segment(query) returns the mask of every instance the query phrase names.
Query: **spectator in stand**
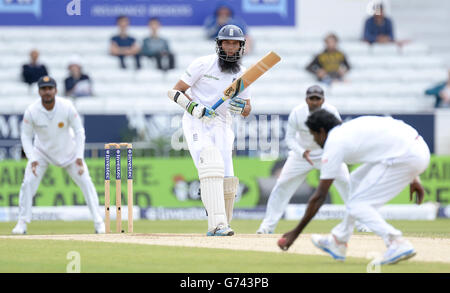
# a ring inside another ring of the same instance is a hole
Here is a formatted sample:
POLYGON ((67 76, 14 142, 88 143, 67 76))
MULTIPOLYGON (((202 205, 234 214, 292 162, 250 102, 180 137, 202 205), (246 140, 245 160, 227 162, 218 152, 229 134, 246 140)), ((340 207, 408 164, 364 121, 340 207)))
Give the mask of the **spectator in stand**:
POLYGON ((36 82, 43 76, 49 75, 45 65, 41 64, 38 61, 39 57, 39 53, 40 52, 35 49, 30 52, 30 63, 22 65, 22 80, 26 83, 31 86, 32 84, 36 82))
POLYGON ((205 20, 204 25, 206 32, 207 38, 211 40, 215 40, 219 31, 222 27, 226 25, 231 24, 235 25, 242 29, 244 33, 246 41, 245 46, 244 54, 249 54, 252 49, 252 40, 248 33, 248 29, 247 25, 244 20, 234 14, 232 7, 227 4, 226 1, 220 1, 215 10, 213 15, 208 16, 205 20))
POLYGON ((151 18, 148 23, 150 31, 150 36, 144 39, 140 55, 155 59, 157 64, 157 68, 164 71, 175 68, 174 54, 170 50, 168 41, 165 39, 160 37, 159 31, 161 24, 158 18, 151 18))
POLYGON ((431 95, 435 96, 436 99, 435 104, 435 108, 450 108, 450 69, 448 72, 448 79, 445 81, 438 84, 433 87, 426 90, 425 93, 427 95, 431 95))
POLYGON ((326 36, 325 41, 326 48, 323 52, 315 56, 313 60, 306 68, 306 70, 312 73, 316 76, 318 80, 329 85, 335 81, 342 81, 345 74, 350 70, 350 66, 345 55, 337 49, 338 37, 334 34, 330 34, 326 36))
POLYGON ((377 43, 390 43, 394 42, 394 38, 393 25, 391 19, 387 18, 384 14, 384 9, 382 4, 375 4, 374 9, 374 15, 366 20, 364 30, 363 40, 370 44, 377 43))
POLYGON ((110 54, 114 56, 118 56, 120 61, 120 66, 122 69, 126 69, 125 58, 126 56, 130 56, 134 57, 135 61, 135 67, 138 71, 141 67, 140 60, 140 48, 136 41, 136 39, 128 35, 128 32, 129 20, 127 16, 119 16, 116 22, 119 30, 119 34, 112 37, 111 40, 110 50, 110 54))
POLYGON ((93 95, 92 90, 92 84, 90 79, 88 75, 84 74, 82 70, 81 60, 77 57, 72 57, 68 65, 69 75, 65 80, 64 85, 65 83, 65 96, 69 96, 75 98, 82 97, 91 96, 93 95))

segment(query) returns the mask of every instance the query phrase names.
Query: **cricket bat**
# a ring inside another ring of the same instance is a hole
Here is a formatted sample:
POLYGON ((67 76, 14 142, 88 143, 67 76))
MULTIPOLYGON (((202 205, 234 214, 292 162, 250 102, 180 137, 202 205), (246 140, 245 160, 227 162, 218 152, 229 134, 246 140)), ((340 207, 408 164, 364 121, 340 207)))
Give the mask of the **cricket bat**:
POLYGON ((215 103, 212 108, 214 110, 218 108, 223 102, 236 96, 247 88, 256 80, 277 63, 282 59, 275 53, 276 52, 271 51, 263 57, 256 63, 250 67, 237 79, 228 87, 224 90, 224 96, 215 103))

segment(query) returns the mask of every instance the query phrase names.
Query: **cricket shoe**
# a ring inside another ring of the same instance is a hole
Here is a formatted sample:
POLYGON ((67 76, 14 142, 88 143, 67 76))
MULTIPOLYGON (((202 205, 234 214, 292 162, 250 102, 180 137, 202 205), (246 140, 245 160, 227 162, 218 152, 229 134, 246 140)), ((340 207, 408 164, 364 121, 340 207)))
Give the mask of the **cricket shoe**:
POLYGON ((347 244, 345 243, 339 243, 333 235, 322 235, 314 234, 310 237, 314 245, 318 248, 329 254, 336 260, 340 261, 344 261, 346 257, 347 244))
POLYGON ((260 227, 256 232, 256 234, 273 234, 273 231, 269 230, 268 228, 260 227))
POLYGON ((17 225, 13 228, 12 233, 12 234, 21 235, 26 234, 27 226, 27 224, 23 221, 18 221, 17 225))
POLYGON ((411 258, 416 255, 416 251, 412 245, 408 240, 404 239, 400 239, 394 240, 385 253, 380 263, 381 265, 390 264, 395 264, 401 261, 411 258))
POLYGON ((234 235, 234 231, 232 230, 230 226, 219 225, 219 226, 212 231, 208 231, 206 235, 209 236, 232 236, 234 235))
POLYGON ((103 221, 102 222, 94 223, 95 229, 96 234, 105 234, 105 225, 103 221))

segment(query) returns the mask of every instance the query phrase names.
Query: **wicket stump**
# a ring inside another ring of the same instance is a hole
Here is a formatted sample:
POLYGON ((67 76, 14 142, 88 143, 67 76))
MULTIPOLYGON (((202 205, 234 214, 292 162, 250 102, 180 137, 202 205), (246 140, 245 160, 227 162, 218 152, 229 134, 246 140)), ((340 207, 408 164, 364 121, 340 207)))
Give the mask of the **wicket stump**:
POLYGON ((132 144, 126 143, 109 143, 104 145, 105 151, 105 227, 106 233, 111 233, 110 226, 110 149, 115 148, 116 174, 116 232, 121 233, 122 231, 121 202, 121 147, 127 147, 127 190, 128 204, 127 202, 128 210, 128 233, 133 233, 133 194, 132 161, 132 144))

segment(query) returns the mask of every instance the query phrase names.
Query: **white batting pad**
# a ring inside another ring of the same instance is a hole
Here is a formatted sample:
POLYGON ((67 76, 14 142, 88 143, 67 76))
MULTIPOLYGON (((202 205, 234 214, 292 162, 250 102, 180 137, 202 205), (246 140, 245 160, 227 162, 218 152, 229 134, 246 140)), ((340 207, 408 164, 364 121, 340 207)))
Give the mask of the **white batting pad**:
POLYGON ((224 193, 225 207, 228 223, 231 223, 233 213, 235 197, 236 197, 237 189, 239 185, 239 179, 236 177, 227 177, 225 178, 224 179, 224 193))
POLYGON ((198 165, 198 171, 199 175, 202 201, 208 213, 208 231, 213 231, 220 223, 226 227, 228 224, 225 210, 224 191, 224 163, 220 152, 215 146, 210 146, 203 149, 200 154, 198 165))

